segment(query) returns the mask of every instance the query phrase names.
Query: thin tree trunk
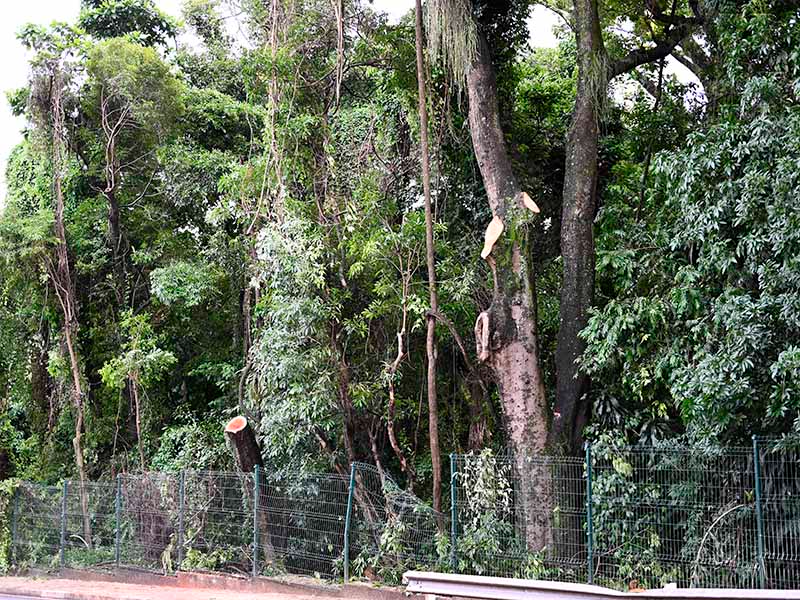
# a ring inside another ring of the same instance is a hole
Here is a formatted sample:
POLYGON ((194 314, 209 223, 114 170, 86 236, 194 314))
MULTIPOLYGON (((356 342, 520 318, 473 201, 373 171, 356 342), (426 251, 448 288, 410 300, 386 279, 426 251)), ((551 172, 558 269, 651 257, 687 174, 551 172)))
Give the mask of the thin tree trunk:
MULTIPOLYGON (((422 174, 425 212, 426 234, 426 253, 431 311, 438 312, 438 299, 435 266, 433 228, 433 214, 431 202, 429 150, 428 141, 428 123, 426 99, 425 69, 423 55, 422 9, 421 0, 416 0, 416 55, 420 128, 420 138, 422 161, 422 174)), ((427 387, 429 414, 429 432, 433 485, 432 494, 434 511, 441 512, 441 456, 439 444, 438 419, 438 405, 436 381, 437 352, 435 334, 436 319, 429 313, 427 319, 426 351, 428 364, 427 369, 427 387)))
POLYGON ((52 152, 53 174, 53 192, 55 204, 55 219, 54 228, 57 241, 56 248, 57 264, 49 270, 64 319, 64 335, 70 362, 70 366, 73 382, 73 399, 76 411, 73 445, 79 478, 79 490, 85 543, 91 548, 92 544, 92 532, 90 523, 86 482, 87 478, 82 448, 82 433, 84 425, 84 413, 82 383, 79 359, 75 342, 78 334, 78 306, 69 261, 64 220, 64 203, 62 185, 62 148, 64 133, 64 116, 62 100, 63 82, 60 65, 56 65, 51 80, 52 152))
POLYGON ((476 328, 479 358, 489 364, 498 385, 510 443, 514 453, 520 485, 520 500, 526 519, 525 537, 529 550, 537 551, 549 546, 552 538, 549 509, 552 503, 550 487, 529 462, 531 456, 545 450, 549 425, 548 411, 542 374, 539 362, 536 317, 536 299, 529 244, 525 227, 520 226, 527 214, 522 192, 514 176, 500 123, 495 76, 487 41, 479 34, 477 56, 467 74, 470 129, 475 152, 493 215, 504 223, 506 233, 497 242, 487 259, 492 269, 494 281, 493 299, 489 308, 479 316, 476 328))
POLYGON ((138 378, 136 374, 132 374, 130 378, 131 387, 131 391, 134 403, 137 443, 142 473, 146 471, 146 464, 143 444, 141 422, 141 411, 138 384, 138 378))

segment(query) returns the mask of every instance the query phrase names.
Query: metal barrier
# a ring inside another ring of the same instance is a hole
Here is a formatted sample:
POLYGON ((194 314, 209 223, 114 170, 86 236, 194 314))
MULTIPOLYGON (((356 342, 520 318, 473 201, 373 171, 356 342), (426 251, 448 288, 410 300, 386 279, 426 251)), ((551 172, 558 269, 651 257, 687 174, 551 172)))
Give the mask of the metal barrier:
POLYGON ((774 600, 800 600, 800 591, 772 590, 702 589, 683 589, 673 586, 652 590, 640 589, 636 591, 622 592, 593 585, 521 579, 411 571, 402 576, 408 593, 425 594, 429 598, 437 596, 491 600, 602 600, 624 598, 635 598, 639 600, 700 600, 734 600, 751 599, 774 600))

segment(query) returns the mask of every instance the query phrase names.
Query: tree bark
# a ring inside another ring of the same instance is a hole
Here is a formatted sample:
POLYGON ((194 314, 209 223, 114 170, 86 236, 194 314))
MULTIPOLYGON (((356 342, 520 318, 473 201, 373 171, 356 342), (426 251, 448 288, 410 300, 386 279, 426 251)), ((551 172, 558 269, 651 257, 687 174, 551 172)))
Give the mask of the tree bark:
MULTIPOLYGON (((418 101, 420 125, 420 137, 426 232, 426 254, 431 311, 438 312, 438 298, 435 268, 433 229, 433 215, 431 202, 428 133, 428 122, 426 100, 425 68, 423 54, 422 5, 421 0, 416 0, 416 22, 415 26, 417 79, 418 83, 418 101)), ((435 511, 441 512, 441 456, 439 444, 438 421, 438 403, 436 382, 437 360, 437 352, 435 334, 436 319, 428 313, 427 318, 426 351, 427 355, 427 387, 429 418, 429 435, 432 469, 432 489, 433 507, 435 511)))
POLYGON ((240 471, 247 473, 253 472, 256 466, 263 468, 264 466, 262 454, 253 430, 248 421, 244 416, 235 416, 226 426, 224 432, 227 440, 233 452, 236 463, 240 471))
POLYGON ((521 196, 522 191, 514 175, 500 124, 495 76, 488 45, 483 36, 479 34, 477 55, 467 74, 470 129, 475 153, 493 215, 505 224, 504 232, 487 258, 493 272, 494 288, 491 306, 479 317, 476 329, 479 345, 479 357, 490 366, 498 386, 510 444, 513 450, 520 484, 520 499, 526 519, 525 537, 529 550, 538 551, 549 545, 552 539, 549 509, 551 502, 550 488, 529 461, 531 456, 545 449, 549 425, 548 412, 543 380, 539 362, 536 317, 536 298, 525 218, 528 213, 521 196))
POLYGON ((578 83, 577 94, 568 135, 561 227, 561 251, 563 263, 563 276, 560 299, 560 320, 555 360, 557 376, 555 416, 550 438, 551 447, 561 446, 570 453, 577 451, 581 443, 581 432, 587 418, 589 378, 579 371, 576 361, 584 351, 587 344, 577 335, 586 326, 594 290, 595 254, 593 223, 595 216, 598 166, 597 157, 599 138, 599 104, 606 92, 606 56, 602 41, 596 0, 575 0, 575 18, 578 53, 578 83))

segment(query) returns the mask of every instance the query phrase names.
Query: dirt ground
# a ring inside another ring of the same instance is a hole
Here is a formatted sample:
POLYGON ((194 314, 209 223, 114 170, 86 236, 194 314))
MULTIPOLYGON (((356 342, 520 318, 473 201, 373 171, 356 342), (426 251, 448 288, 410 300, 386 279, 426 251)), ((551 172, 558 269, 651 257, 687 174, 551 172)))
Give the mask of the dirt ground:
POLYGON ((80 581, 72 579, 58 579, 27 577, 0 577, 0 595, 12 596, 16 595, 69 600, 257 600, 327 600, 324 596, 305 594, 301 591, 294 593, 275 593, 234 591, 208 588, 183 588, 141 584, 94 581, 80 581))

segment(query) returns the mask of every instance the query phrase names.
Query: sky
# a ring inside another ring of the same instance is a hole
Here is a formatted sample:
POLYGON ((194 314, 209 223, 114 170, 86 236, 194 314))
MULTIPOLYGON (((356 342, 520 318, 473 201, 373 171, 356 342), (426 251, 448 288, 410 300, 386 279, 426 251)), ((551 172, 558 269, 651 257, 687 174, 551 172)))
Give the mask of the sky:
MULTIPOLYGON (((3 205, 5 197, 5 165, 12 149, 22 138, 21 131, 25 125, 24 119, 12 116, 4 92, 24 86, 28 75, 28 66, 26 53, 16 37, 17 32, 27 23, 47 25, 54 21, 75 22, 80 8, 80 0, 25 0, 21 2, 7 0, 3 3, 2 18, 0 22, 0 55, 2 62, 0 69, 0 112, 0 209, 3 205)), ((557 23, 555 15, 540 7, 536 7, 528 22, 531 29, 531 42, 537 46, 555 46, 556 40, 552 30, 557 23)), ((414 0, 373 0, 374 9, 387 13, 392 21, 396 21, 414 6, 414 0)), ((179 17, 182 0, 156 0, 157 5, 166 13, 179 17)))

